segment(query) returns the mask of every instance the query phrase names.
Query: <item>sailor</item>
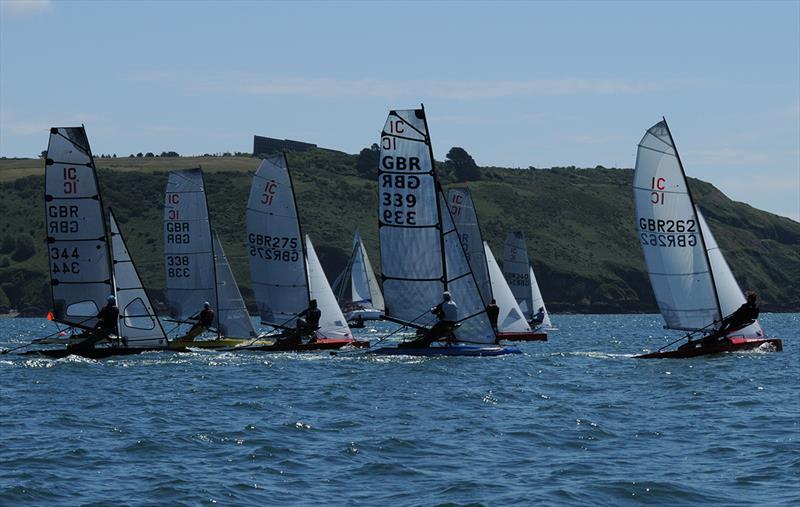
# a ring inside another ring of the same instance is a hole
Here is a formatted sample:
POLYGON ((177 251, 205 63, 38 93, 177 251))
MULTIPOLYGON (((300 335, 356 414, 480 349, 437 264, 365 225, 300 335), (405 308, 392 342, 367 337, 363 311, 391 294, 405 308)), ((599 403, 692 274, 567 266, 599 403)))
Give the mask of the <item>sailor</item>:
POLYGON ((493 329, 497 332, 497 327, 499 315, 500 310, 496 303, 496 299, 492 299, 486 307, 486 312, 491 324, 493 329))
POLYGON ((316 337, 313 333, 319 328, 319 324, 321 317, 321 311, 318 307, 316 299, 310 299, 308 307, 297 315, 296 326, 294 330, 290 330, 288 334, 278 339, 279 343, 284 346, 296 347, 302 344, 302 337, 311 335, 311 343, 316 342, 316 337))
POLYGON ((541 325, 545 317, 544 307, 539 307, 538 311, 537 312, 533 317, 530 323, 531 327, 535 327, 541 325))
POLYGON ((755 322, 758 317, 760 312, 757 303, 757 294, 754 292, 747 292, 747 301, 743 304, 733 313, 723 319, 719 332, 723 334, 743 328, 755 322))
POLYGON ((402 343, 398 346, 411 348, 414 347, 425 348, 435 341, 444 338, 450 338, 457 324, 458 316, 458 308, 450 293, 446 290, 442 295, 443 301, 430 310, 437 317, 437 321, 430 330, 427 330, 421 337, 411 341, 402 343))
POLYGON ((188 319, 191 320, 197 320, 198 322, 194 324, 187 334, 185 335, 184 339, 194 340, 194 338, 212 326, 215 318, 215 313, 211 307, 210 303, 206 301, 203 305, 203 309, 188 319))
POLYGON ((109 295, 107 298, 107 305, 100 310, 96 317, 98 319, 95 328, 97 334, 101 334, 105 337, 111 334, 118 334, 118 321, 119 311, 116 305, 116 299, 114 295, 109 295))

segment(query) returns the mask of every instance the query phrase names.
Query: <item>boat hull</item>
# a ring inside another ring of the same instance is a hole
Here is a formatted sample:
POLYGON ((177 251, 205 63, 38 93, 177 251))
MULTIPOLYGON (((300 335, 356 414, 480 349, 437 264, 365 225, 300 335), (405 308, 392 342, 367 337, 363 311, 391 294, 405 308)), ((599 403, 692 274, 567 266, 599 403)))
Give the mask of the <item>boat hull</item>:
POLYGON ((767 344, 773 347, 775 352, 782 352, 782 340, 777 338, 757 338, 759 339, 735 337, 711 344, 703 344, 700 340, 683 345, 676 350, 655 352, 636 356, 634 358, 654 358, 658 359, 663 358, 687 358, 705 355, 750 350, 755 349, 767 344))
POLYGON ((537 332, 521 332, 501 333, 497 333, 498 340, 513 341, 548 341, 548 336, 546 332, 537 332))
POLYGON ((409 347, 384 347, 368 351, 369 354, 384 355, 428 356, 454 356, 477 357, 489 357, 513 354, 522 354, 521 350, 515 347, 489 346, 455 345, 450 346, 434 347, 423 348, 409 347))
POLYGON ((305 352, 310 351, 333 350, 339 349, 346 346, 352 346, 358 348, 368 348, 371 342, 367 341, 346 339, 336 339, 320 338, 315 341, 298 345, 290 345, 277 342, 267 345, 260 345, 241 347, 236 347, 227 350, 240 351, 281 352, 305 352))
POLYGON ((186 348, 203 349, 207 349, 211 350, 224 348, 228 348, 246 345, 268 345, 274 342, 271 340, 248 339, 228 338, 222 338, 213 340, 173 340, 170 344, 170 349, 182 349, 186 348))

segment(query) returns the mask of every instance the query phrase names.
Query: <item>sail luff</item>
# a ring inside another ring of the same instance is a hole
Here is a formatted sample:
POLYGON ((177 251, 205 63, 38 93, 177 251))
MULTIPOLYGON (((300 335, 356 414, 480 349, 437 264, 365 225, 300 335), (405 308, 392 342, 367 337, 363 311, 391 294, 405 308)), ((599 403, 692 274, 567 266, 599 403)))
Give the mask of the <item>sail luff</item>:
POLYGON ((214 230, 212 226, 208 202, 208 196, 205 189, 204 174, 201 166, 200 171, 201 186, 205 203, 205 207, 206 213, 208 232, 211 237, 211 260, 212 258, 211 268, 213 272, 214 286, 214 300, 216 315, 215 313, 217 339, 220 339, 222 335, 222 326, 220 322, 221 313, 220 309, 219 288, 219 278, 217 268, 217 254, 215 250, 216 243, 214 230))
POLYGON ((227 259, 220 239, 216 231, 212 230, 212 234, 215 257, 217 280, 218 313, 217 317, 218 325, 218 333, 227 337, 240 338, 256 338, 256 333, 249 316, 246 306, 227 259))

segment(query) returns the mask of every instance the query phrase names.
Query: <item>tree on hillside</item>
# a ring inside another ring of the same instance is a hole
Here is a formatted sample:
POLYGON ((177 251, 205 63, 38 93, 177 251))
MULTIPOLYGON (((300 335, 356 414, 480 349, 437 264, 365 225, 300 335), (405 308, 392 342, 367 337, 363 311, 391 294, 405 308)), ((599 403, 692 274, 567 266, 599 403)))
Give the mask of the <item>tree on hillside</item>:
POLYGON ((167 151, 160 153, 160 157, 164 158, 167 157, 177 157, 181 156, 177 153, 178 152, 172 151, 165 152, 167 151))
POLYGON ((141 158, 143 157, 143 153, 141 152, 137 153, 136 156, 137 158, 141 158))
POLYGON ((20 262, 27 260, 35 254, 35 246, 31 237, 27 235, 20 235, 16 241, 16 249, 11 257, 13 261, 20 262))
POLYGON ((379 155, 380 151, 379 146, 374 142, 371 147, 362 149, 358 156, 356 168, 357 174, 361 177, 367 179, 373 179, 377 178, 378 172, 379 155))
POLYGON ((47 157, 47 150, 42 150, 39 157, 43 159, 47 157))
POLYGON ((446 164, 452 168, 458 181, 462 182, 467 181, 476 181, 481 179, 481 172, 471 155, 469 155, 467 151, 460 147, 452 147, 446 155, 446 164))
POLYGON ((152 152, 147 152, 145 155, 146 158, 151 158, 155 157, 154 153, 152 152))

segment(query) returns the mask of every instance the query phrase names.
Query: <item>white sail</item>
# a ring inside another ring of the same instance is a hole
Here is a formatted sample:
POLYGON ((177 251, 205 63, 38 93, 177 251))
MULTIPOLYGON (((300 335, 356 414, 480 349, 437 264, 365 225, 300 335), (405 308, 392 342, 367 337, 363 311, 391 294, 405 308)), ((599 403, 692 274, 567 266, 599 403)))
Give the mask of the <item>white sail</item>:
POLYGON ((212 231, 216 264, 218 308, 217 319, 220 333, 226 337, 241 338, 255 338, 256 334, 239 289, 216 231, 212 231))
POLYGON ((118 334, 128 348, 138 348, 167 347, 167 339, 162 326, 142 285, 140 278, 112 212, 109 212, 110 231, 113 259, 113 271, 117 304, 119 309, 118 326, 118 334))
POLYGON ((534 308, 533 295, 531 284, 531 271, 525 238, 521 232, 512 232, 507 234, 504 245, 503 268, 503 274, 526 320, 530 321, 535 311, 539 307, 534 308))
POLYGON ((92 327, 98 322, 95 317, 113 290, 109 247, 102 203, 99 193, 94 163, 87 138, 83 127, 51 128, 45 167, 45 197, 47 250, 49 262, 54 315, 58 321, 92 327))
POLYGON ((424 325, 432 325, 435 319, 429 309, 442 301, 442 292, 446 289, 450 291, 459 309, 460 328, 455 333, 460 341, 493 343, 496 338, 487 317, 473 276, 444 198, 435 176, 429 136, 423 109, 390 111, 382 132, 379 171, 379 228, 386 311, 390 316, 424 325))
MULTIPOLYGON (((747 301, 744 295, 725 259, 699 208, 696 205, 696 210, 699 221, 700 230, 705 242, 713 275, 717 290, 721 308, 722 316, 729 316, 747 301)), ((764 333, 758 321, 746 327, 733 332, 728 336, 741 336, 749 338, 763 337, 764 333)))
POLYGON ((310 294, 311 299, 316 299, 318 307, 322 311, 317 335, 326 338, 345 338, 352 339, 352 334, 339 306, 317 256, 310 238, 307 234, 305 237, 306 245, 307 264, 310 294))
POLYGON ((544 316, 540 327, 547 329, 552 329, 552 323, 541 293, 532 267, 529 267, 529 274, 531 293, 532 308, 534 309, 534 314, 536 314, 539 308, 543 308, 544 316))
POLYGON ((498 317, 498 331, 502 333, 530 333, 531 329, 499 267, 488 243, 484 242, 485 255, 493 294, 500 311, 498 317))
POLYGON ((351 256, 346 267, 337 277, 332 286, 340 305, 351 303, 380 311, 384 310, 384 299, 362 240, 357 228, 354 234, 351 256))
POLYGON ((217 309, 216 278, 214 257, 203 176, 200 168, 170 172, 166 192, 164 214, 164 258, 166 281, 166 295, 171 316, 180 320, 185 320, 202 310, 204 302, 209 302, 212 308, 217 309))
POLYGON ((474 203, 468 188, 456 188, 448 190, 448 204, 463 247, 473 272, 480 293, 485 304, 489 303, 493 299, 492 290, 493 285, 490 279, 482 236, 474 203))
POLYGON ((293 187, 285 156, 280 154, 262 160, 253 178, 246 214, 247 243, 250 265, 251 279, 262 322, 280 326, 295 327, 296 315, 308 306, 309 294, 304 251, 293 187))
POLYGON ((639 143, 633 184, 638 234, 656 300, 668 328, 693 331, 708 327, 721 319, 719 304, 704 242, 681 162, 666 122, 662 121, 650 128, 639 143))

